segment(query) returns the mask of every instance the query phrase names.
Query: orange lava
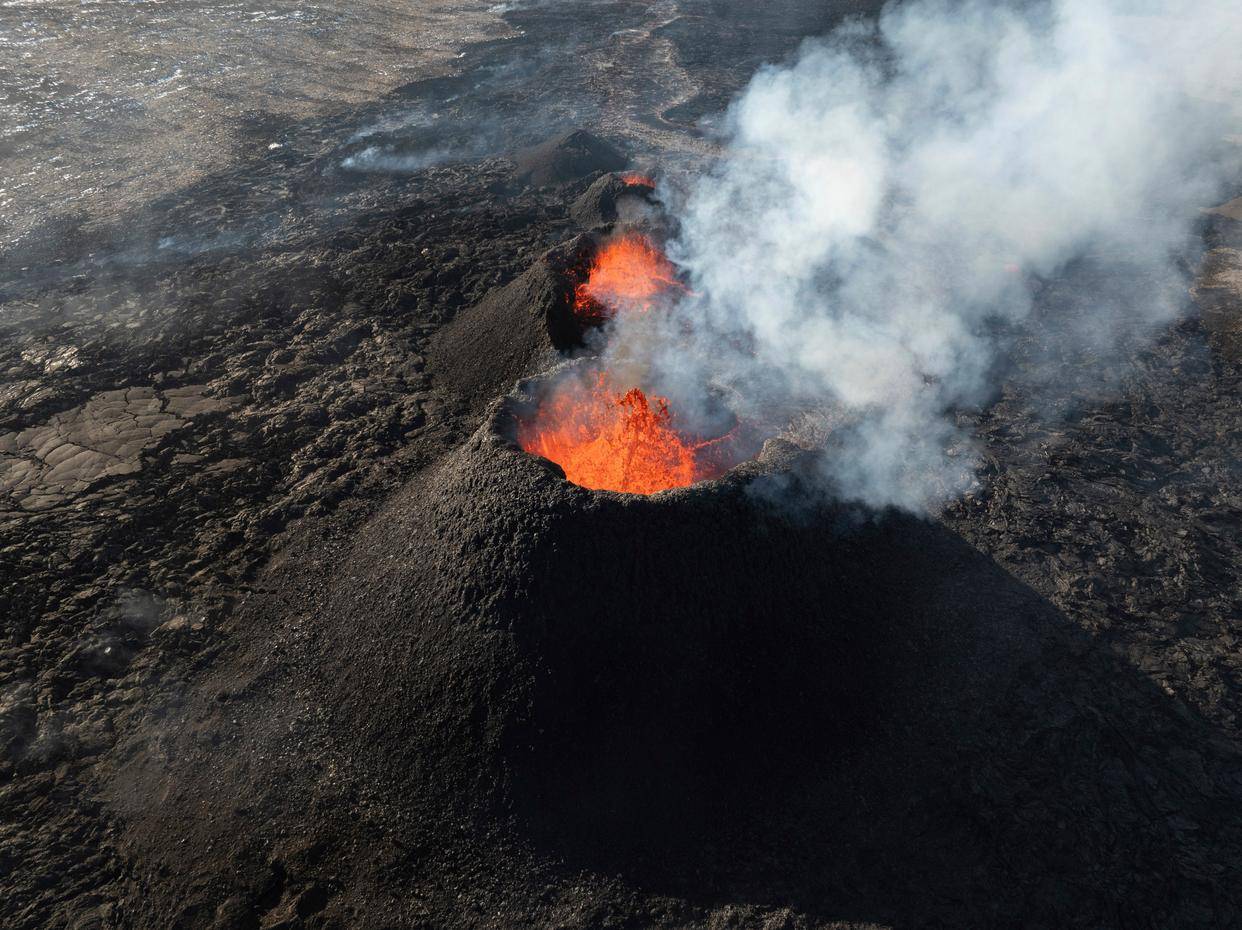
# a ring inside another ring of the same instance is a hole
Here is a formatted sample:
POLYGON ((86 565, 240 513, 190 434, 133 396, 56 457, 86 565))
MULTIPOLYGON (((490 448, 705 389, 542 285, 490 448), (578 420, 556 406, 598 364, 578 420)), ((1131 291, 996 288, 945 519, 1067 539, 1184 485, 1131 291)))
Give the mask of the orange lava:
POLYGON ((639 172, 626 172, 620 176, 621 180, 628 186, 642 186, 654 188, 655 184, 654 179, 639 172))
POLYGON ((658 248, 642 235, 630 233, 612 240, 600 248, 593 261, 586 280, 576 288, 574 313, 582 320, 597 322, 619 313, 649 311, 660 296, 671 290, 685 290, 684 286, 676 279, 676 268, 658 248))
POLYGON ((669 488, 683 487, 718 473, 716 469, 697 461, 698 446, 687 442, 669 425, 672 418, 666 398, 648 397, 637 386, 621 394, 610 387, 606 374, 601 374, 593 385, 587 386, 575 381, 565 382, 540 406, 533 422, 521 424, 518 439, 522 449, 552 460, 562 467, 568 480, 583 487, 648 495, 669 488))

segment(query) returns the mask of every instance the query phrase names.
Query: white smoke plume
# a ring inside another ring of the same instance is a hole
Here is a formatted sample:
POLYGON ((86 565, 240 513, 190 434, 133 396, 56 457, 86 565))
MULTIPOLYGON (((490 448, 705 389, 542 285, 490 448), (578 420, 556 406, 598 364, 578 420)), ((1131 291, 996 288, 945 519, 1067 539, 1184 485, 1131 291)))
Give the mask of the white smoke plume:
POLYGON ((1237 131, 1242 80, 1242 11, 1233 0, 1060 0, 1030 5, 917 0, 889 6, 875 25, 857 24, 805 46, 792 64, 759 72, 726 116, 726 153, 675 205, 682 229, 669 254, 687 270, 696 298, 683 303, 661 339, 623 327, 652 327, 651 318, 620 324, 613 352, 631 358, 648 345, 654 381, 679 398, 708 380, 766 407, 820 406, 842 411, 849 423, 829 476, 838 494, 873 505, 932 511, 972 482, 970 440, 953 424, 952 408, 985 400, 994 386, 994 321, 1021 321, 1032 309, 1029 283, 1089 254, 1102 267, 1068 332, 1107 353, 1117 326, 1154 329, 1177 314, 1186 290, 1173 259, 1185 246, 1200 208, 1212 205, 1222 180, 1222 138, 1237 131))

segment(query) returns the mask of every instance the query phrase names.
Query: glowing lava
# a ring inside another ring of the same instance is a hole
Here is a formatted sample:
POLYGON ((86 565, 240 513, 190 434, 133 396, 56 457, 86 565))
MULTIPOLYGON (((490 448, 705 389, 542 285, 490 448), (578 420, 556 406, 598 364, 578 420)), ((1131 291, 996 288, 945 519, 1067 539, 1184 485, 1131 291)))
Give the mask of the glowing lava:
POLYGON ((606 375, 599 375, 593 386, 575 381, 564 382, 540 406, 533 421, 519 426, 519 444, 528 452, 548 458, 561 466, 569 480, 583 487, 648 495, 669 488, 683 487, 719 473, 715 467, 698 461, 698 449, 710 444, 690 444, 669 425, 672 417, 664 397, 648 397, 638 387, 622 393, 611 388, 606 375))
POLYGON ((598 322, 618 312, 647 312, 661 296, 674 289, 685 291, 684 287, 676 278, 676 267, 643 235, 630 233, 612 240, 600 248, 594 258, 586 280, 576 288, 574 313, 582 320, 598 322))

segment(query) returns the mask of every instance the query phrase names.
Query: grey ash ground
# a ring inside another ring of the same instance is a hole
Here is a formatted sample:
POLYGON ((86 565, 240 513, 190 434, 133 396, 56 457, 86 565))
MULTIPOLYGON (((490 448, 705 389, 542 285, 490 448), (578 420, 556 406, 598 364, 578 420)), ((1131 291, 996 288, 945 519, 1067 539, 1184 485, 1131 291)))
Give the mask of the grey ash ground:
MULTIPOLYGON (((528 459, 487 444, 478 397, 434 373, 437 333, 582 230, 571 207, 598 175, 522 178, 518 151, 581 124, 643 163, 673 163, 707 151, 694 123, 719 110, 754 70, 863 4, 684 3, 516 3, 486 12, 424 62, 398 42, 386 7, 343 12, 395 37, 393 55, 426 70, 379 86, 356 48, 347 67, 269 49, 245 75, 297 73, 306 95, 324 73, 353 75, 350 93, 237 115, 207 78, 194 86, 228 143, 199 150, 185 177, 138 133, 112 197, 87 200, 33 174, 0 262, 0 923, 14 927, 933 927, 940 926, 1227 927, 1242 924, 1242 491, 1242 227, 1233 208, 1204 216, 1207 252, 1182 322, 1131 354, 1127 370, 1105 390, 1071 379, 1054 411, 1022 394, 1059 312, 1073 311, 1073 277, 1045 284, 1041 317, 1014 339, 1009 382, 987 409, 963 413, 985 446, 979 490, 938 517, 766 525, 736 500, 692 498, 687 513, 602 508, 528 459), (667 630, 628 627, 625 616, 660 613, 602 563, 633 536, 637 520, 660 556, 644 578, 674 592, 667 630), (708 624, 688 606, 714 559, 738 569, 707 601, 784 628, 771 642, 708 624), (754 565, 716 529, 780 539, 754 565), (797 660, 842 655, 827 690, 797 660), (854 619, 853 634, 825 642, 807 632, 854 619), (696 670, 690 695, 660 663, 696 670), (735 584, 746 565, 772 594, 735 584), (557 690, 591 699, 570 713, 557 690)), ((65 140, 8 137, 6 174, 48 148, 65 140)), ((194 107, 169 122, 184 152, 194 107)))

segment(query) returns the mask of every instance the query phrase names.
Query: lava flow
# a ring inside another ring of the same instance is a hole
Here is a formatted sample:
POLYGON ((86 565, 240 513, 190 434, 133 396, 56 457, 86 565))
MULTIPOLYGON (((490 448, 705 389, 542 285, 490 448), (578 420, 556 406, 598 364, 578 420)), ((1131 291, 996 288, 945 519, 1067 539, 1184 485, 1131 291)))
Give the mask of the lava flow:
POLYGON ((676 279, 676 268, 658 248, 642 235, 630 233, 612 240, 601 247, 594 258, 586 279, 575 290, 575 314, 584 321, 599 322, 618 312, 647 312, 661 296, 674 289, 684 291, 685 287, 676 279))
POLYGON ((519 443, 525 451, 550 459, 560 465, 571 482, 587 488, 645 494, 688 485, 716 475, 719 469, 698 460, 698 450, 707 444, 689 443, 671 427, 672 414, 664 397, 649 397, 637 386, 622 394, 611 387, 602 373, 591 386, 574 381, 563 383, 539 408, 534 420, 519 427, 519 443))

